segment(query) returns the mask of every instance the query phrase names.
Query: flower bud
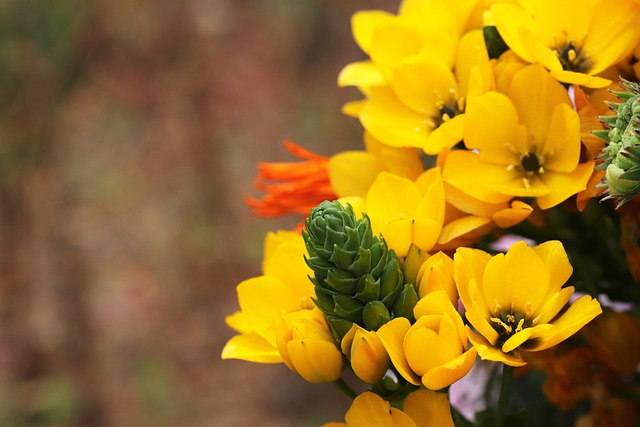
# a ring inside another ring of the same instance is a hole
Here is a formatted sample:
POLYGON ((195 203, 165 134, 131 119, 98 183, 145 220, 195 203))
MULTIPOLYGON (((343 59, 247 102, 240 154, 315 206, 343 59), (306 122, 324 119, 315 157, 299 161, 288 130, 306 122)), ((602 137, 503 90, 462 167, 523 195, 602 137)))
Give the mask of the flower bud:
POLYGON ((276 328, 276 340, 278 349, 285 363, 290 369, 299 374, 306 380, 312 383, 334 382, 341 376, 343 368, 343 358, 334 338, 327 325, 320 311, 314 310, 302 310, 285 314, 276 328))
POLYGON ((354 323, 369 330, 375 330, 392 318, 394 304, 404 287, 404 279, 400 264, 394 252, 387 249, 386 243, 382 238, 373 235, 369 218, 365 215, 359 220, 350 205, 344 206, 338 202, 325 201, 312 210, 305 224, 303 235, 308 254, 307 263, 314 273, 312 280, 316 292, 315 305, 326 315, 329 326, 337 339, 341 340, 354 323))
POLYGON ((627 90, 623 92, 614 92, 622 102, 618 103, 608 103, 612 110, 616 112, 616 116, 604 116, 599 118, 608 128, 607 132, 600 131, 594 134, 607 143, 600 157, 601 163, 597 169, 606 169, 605 182, 601 185, 607 187, 605 199, 616 199, 619 207, 640 193, 640 85, 621 79, 620 84, 627 90))
POLYGON ((374 331, 368 331, 356 325, 355 324, 343 339, 341 345, 343 353, 350 359, 351 366, 354 372, 360 379, 369 384, 374 384, 382 379, 389 367, 390 359, 380 339, 374 331))

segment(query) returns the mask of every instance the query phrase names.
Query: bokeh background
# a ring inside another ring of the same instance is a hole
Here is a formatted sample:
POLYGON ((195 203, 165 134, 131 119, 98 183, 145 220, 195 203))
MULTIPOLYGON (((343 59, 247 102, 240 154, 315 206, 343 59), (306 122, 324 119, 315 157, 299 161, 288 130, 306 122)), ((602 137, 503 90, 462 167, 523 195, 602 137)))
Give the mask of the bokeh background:
POLYGON ((350 34, 350 17, 357 9, 380 8, 395 10, 398 2, 375 0, 59 0, 5 0, 0 5, 0 426, 120 426, 313 426, 342 419, 348 403, 333 387, 308 384, 281 365, 259 365, 241 361, 220 361, 221 348, 232 335, 223 318, 237 308, 235 284, 260 272, 263 237, 268 230, 293 227, 300 218, 255 219, 243 201, 245 195, 260 195, 252 187, 256 161, 293 160, 280 143, 287 138, 324 155, 361 146, 361 129, 356 120, 340 115, 341 104, 359 97, 353 89, 337 89, 336 76, 344 64, 363 58, 350 34))

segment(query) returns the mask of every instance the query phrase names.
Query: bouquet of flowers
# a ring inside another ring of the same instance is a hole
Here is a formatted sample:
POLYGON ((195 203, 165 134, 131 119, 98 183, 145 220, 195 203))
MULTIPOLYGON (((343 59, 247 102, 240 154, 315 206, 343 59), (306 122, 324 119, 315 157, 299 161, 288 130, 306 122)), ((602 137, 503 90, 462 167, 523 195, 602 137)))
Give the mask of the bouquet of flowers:
POLYGON ((285 146, 301 161, 260 164, 257 182, 265 197, 247 200, 259 215, 298 214, 302 220, 297 230, 269 232, 264 243, 263 275, 242 281, 237 287, 239 311, 227 317, 227 324, 238 333, 226 345, 221 356, 259 363, 282 363, 311 383, 333 382, 353 403, 342 422, 324 426, 380 426, 635 425, 640 389, 640 324, 637 315, 640 298, 640 166, 640 5, 637 0, 403 0, 396 14, 376 10, 360 11, 352 17, 353 37, 368 59, 346 65, 338 77, 339 86, 356 86, 364 97, 344 105, 343 113, 358 119, 364 128, 363 149, 322 157, 288 141, 285 146))

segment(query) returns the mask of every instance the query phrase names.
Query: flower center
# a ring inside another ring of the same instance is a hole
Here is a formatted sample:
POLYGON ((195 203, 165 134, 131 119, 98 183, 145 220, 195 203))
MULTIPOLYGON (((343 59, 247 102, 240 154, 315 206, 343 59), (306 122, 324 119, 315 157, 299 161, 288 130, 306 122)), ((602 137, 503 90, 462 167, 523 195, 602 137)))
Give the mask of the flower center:
POLYGON ((465 99, 462 97, 458 98, 452 98, 448 103, 443 102, 439 105, 439 109, 433 119, 435 125, 434 128, 436 128, 443 124, 443 123, 464 112, 465 104, 465 99))
POLYGON ((493 329, 497 332, 499 336, 497 341, 494 345, 501 348, 506 341, 512 336, 526 328, 534 326, 539 320, 542 314, 531 320, 532 308, 528 301, 525 305, 525 312, 522 313, 516 310, 517 295, 512 302, 510 310, 504 310, 496 300, 496 308, 493 312, 494 316, 490 318, 493 329))
POLYGON ((564 70, 582 73, 586 73, 591 68, 591 64, 583 50, 575 45, 573 41, 568 41, 564 46, 560 46, 554 49, 554 52, 558 58, 564 70))
POLYGON ((493 317, 489 319, 493 322, 493 327, 499 335, 498 340, 495 345, 501 347, 510 337, 519 332, 529 325, 525 325, 525 318, 518 313, 500 313, 499 317, 493 317))
POLYGON ((541 164, 539 159, 535 153, 531 152, 528 152, 521 157, 521 165, 524 171, 528 174, 541 173, 541 164))

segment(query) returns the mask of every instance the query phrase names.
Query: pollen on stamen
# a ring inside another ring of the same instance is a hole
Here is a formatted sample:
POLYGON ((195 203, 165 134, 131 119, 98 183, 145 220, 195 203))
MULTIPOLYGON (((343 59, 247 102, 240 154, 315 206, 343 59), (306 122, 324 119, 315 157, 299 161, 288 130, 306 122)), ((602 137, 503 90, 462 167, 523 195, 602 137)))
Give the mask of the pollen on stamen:
POLYGON ((518 323, 517 328, 516 326, 515 332, 517 333, 523 330, 523 327, 525 320, 523 317, 518 323))
POLYGON ((540 319, 543 315, 545 313, 540 313, 539 315, 534 318, 531 322, 531 325, 533 325, 537 324, 540 319))
POLYGON ((525 317, 527 317, 531 314, 532 310, 532 306, 531 302, 526 302, 525 307, 525 317))
POLYGON ((513 328, 509 325, 503 322, 501 319, 497 318, 490 318, 491 321, 499 325, 504 328, 504 329, 507 333, 511 333, 513 330, 513 328))
POLYGON ((499 315, 502 309, 501 305, 500 304, 496 299, 495 302, 495 308, 494 313, 497 315, 499 315))
POLYGON ((523 177, 522 179, 524 187, 528 189, 531 188, 531 184, 529 179, 527 177, 523 177))

